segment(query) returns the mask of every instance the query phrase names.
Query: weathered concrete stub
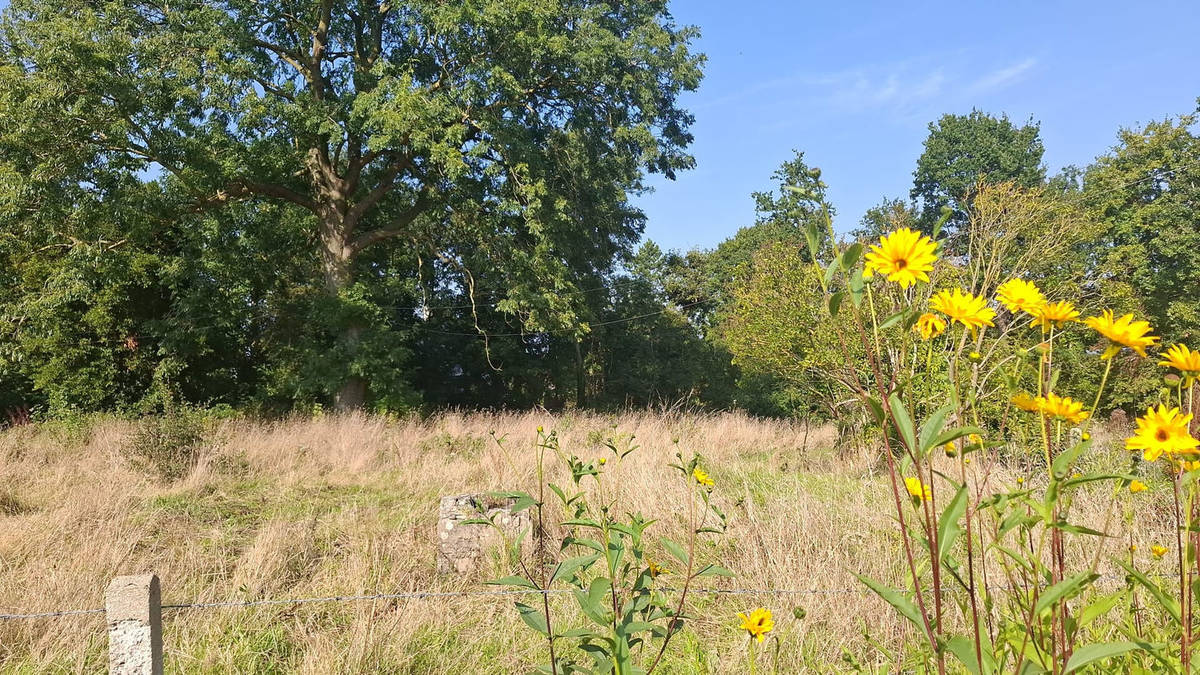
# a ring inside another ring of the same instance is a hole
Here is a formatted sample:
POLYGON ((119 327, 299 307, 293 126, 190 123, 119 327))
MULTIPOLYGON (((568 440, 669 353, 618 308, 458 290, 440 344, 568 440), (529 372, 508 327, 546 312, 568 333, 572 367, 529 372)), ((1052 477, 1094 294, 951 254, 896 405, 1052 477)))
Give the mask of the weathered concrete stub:
POLYGON ((437 560, 437 569, 440 574, 468 574, 474 571, 488 550, 504 545, 500 533, 490 526, 483 524, 463 524, 464 521, 483 518, 489 519, 502 529, 510 541, 529 528, 531 522, 528 510, 514 515, 511 510, 515 500, 510 498, 496 498, 481 493, 441 497, 437 533, 439 540, 437 560))
POLYGON ((106 589, 105 602, 109 639, 109 675, 161 675, 163 671, 160 585, 156 574, 115 577, 106 589))

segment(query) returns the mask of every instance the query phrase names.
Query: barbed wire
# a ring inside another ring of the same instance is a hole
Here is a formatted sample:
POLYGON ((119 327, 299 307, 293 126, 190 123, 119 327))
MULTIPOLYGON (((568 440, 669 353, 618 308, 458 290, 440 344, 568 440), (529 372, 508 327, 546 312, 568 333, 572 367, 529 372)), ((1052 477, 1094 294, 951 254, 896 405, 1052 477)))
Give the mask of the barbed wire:
MULTIPOLYGON (((404 599, 419 600, 445 598, 478 597, 496 597, 538 595, 563 595, 573 593, 575 589, 517 589, 509 590, 426 591, 320 596, 314 597, 161 604, 161 610, 186 610, 267 606, 289 606, 319 603, 404 599)), ((689 594, 722 596, 853 595, 875 595, 874 591, 864 586, 855 588, 774 589, 770 588, 688 588, 689 594)), ((105 608, 52 611, 18 614, 0 614, 0 620, 51 618, 105 613, 105 608)), ((1092 583, 1115 580, 1126 580, 1127 576, 1119 573, 1098 576, 1092 583)), ((939 592, 944 594, 967 592, 963 587, 943 587, 939 592)), ((1013 591, 1013 586, 986 586, 989 591, 1013 591)), ((677 593, 684 589, 677 587, 662 587, 655 590, 663 592, 677 593)), ((1178 573, 1157 575, 1162 578, 1178 578, 1178 573)))

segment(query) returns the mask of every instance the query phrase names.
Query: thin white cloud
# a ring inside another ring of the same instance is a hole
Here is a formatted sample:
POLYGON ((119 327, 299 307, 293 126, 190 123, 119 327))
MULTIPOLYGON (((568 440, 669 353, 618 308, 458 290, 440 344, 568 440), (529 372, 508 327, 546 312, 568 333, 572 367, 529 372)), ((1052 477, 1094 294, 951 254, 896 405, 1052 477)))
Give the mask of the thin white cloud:
POLYGON ((994 71, 976 80, 966 87, 965 91, 969 94, 980 94, 995 91, 1011 85, 1017 82, 1031 69, 1037 64, 1036 58, 1028 58, 1020 62, 994 71))

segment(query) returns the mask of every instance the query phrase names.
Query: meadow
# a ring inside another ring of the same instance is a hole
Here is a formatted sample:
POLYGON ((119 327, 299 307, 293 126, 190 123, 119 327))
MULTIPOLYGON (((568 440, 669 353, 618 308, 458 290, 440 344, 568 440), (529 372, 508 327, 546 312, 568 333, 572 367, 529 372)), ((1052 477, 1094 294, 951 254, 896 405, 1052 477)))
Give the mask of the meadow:
MULTIPOLYGON (((196 441, 197 463, 170 480, 132 460, 130 448, 147 441, 137 422, 106 417, 21 426, 0 432, 0 614, 103 606, 104 585, 115 575, 154 571, 162 578, 164 604, 418 591, 486 591, 485 580, 513 573, 498 552, 475 576, 439 576, 435 571, 437 504, 443 494, 534 488, 533 444, 539 425, 557 432, 563 451, 584 458, 612 457, 606 441, 639 449, 605 468, 620 506, 656 519, 647 533, 684 538, 690 485, 666 464, 695 451, 715 482, 711 498, 728 517, 728 530, 698 548, 697 558, 726 566, 736 577, 704 577, 701 587, 803 592, 689 596, 687 625, 656 673, 719 673, 744 671, 749 642, 735 615, 760 606, 772 609, 776 622, 762 663, 783 672, 887 671, 919 636, 895 611, 855 579, 855 572, 902 586, 904 570, 887 469, 877 440, 838 435, 836 428, 739 414, 620 413, 446 413, 427 418, 386 418, 355 414, 265 422, 240 419, 209 421, 196 441)), ((523 625, 509 597, 474 596, 166 611, 163 618, 168 673, 386 672, 523 673, 546 660, 544 641, 523 625)), ((1165 479, 1144 478, 1153 489, 1135 496, 1108 484, 1078 493, 1072 521, 1112 534, 1107 539, 1069 540, 1068 560, 1087 561, 1101 541, 1099 590, 1125 585, 1111 561, 1134 543, 1133 561, 1145 571, 1169 573, 1170 562, 1151 555, 1151 545, 1172 538, 1165 479)), ((0 673, 103 672, 106 658, 103 614, 46 619, 0 620, 0 673)), ((1033 458, 1007 457, 995 451, 977 454, 969 484, 984 495, 1021 482, 1035 486, 1046 477, 1033 458)), ((1127 472, 1131 455, 1123 449, 1124 426, 1095 425, 1092 452, 1077 464, 1089 471, 1127 472)), ((576 617, 571 596, 552 596, 556 614, 576 617)), ((566 482, 562 467, 549 465, 547 480, 566 482)))

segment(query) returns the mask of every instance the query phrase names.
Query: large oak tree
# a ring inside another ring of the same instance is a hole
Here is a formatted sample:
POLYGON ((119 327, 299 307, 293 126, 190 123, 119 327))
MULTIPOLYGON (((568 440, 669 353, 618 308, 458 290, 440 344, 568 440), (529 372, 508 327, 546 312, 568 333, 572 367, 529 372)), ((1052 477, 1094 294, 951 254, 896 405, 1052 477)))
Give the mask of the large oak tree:
MULTIPOLYGON (((309 254, 318 257, 322 285, 330 298, 355 298, 354 285, 377 270, 368 252, 396 246, 440 271, 439 280, 470 291, 482 270, 502 277, 505 291, 495 306, 531 331, 570 326, 586 331, 570 293, 581 280, 603 276, 640 235, 644 217, 629 201, 649 171, 668 175, 690 166, 691 116, 676 103, 679 92, 697 87, 702 59, 688 49, 696 31, 675 25, 663 0, 608 3, 591 0, 181 0, 13 0, 0 25, 0 171, 6 173, 0 213, 9 223, 47 212, 52 201, 64 212, 81 203, 138 202, 125 194, 155 182, 167 196, 152 203, 168 219, 256 203, 280 204, 309 234, 309 254)), ((335 398, 340 407, 360 407, 369 395, 354 349, 372 328, 368 314, 347 311, 339 331, 347 359, 335 398)))

